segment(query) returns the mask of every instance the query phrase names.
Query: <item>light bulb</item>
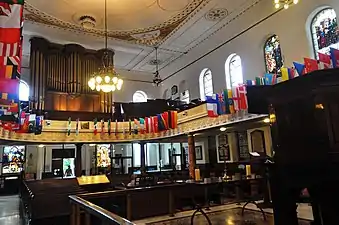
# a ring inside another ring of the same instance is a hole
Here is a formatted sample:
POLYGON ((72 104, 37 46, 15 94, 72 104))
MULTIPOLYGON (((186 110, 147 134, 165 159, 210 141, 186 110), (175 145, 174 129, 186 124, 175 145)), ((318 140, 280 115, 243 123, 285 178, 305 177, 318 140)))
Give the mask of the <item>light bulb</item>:
POLYGON ((101 88, 100 85, 98 85, 94 88, 96 88, 96 91, 100 91, 101 88))
POLYGON ((293 0, 293 3, 296 4, 300 1, 298 0, 293 0))
POLYGON ((99 76, 98 75, 95 79, 98 84, 100 84, 102 82, 102 78, 99 76))
POLYGON ((262 121, 265 123, 270 123, 270 119, 268 118, 266 118, 262 121))
POLYGON ((118 78, 114 76, 112 79, 112 80, 114 84, 117 84, 118 80, 118 78))
POLYGON ((276 10, 277 9, 280 8, 280 4, 278 3, 276 4, 275 5, 276 10))
POLYGON ((220 130, 221 131, 223 132, 227 130, 227 128, 225 127, 221 127, 220 130))
POLYGON ((121 90, 122 86, 122 85, 117 84, 116 88, 117 90, 121 90))
POLYGON ((284 8, 287 9, 289 8, 289 6, 287 2, 285 5, 284 3, 284 8))
POLYGON ((104 80, 105 80, 106 83, 109 83, 110 81, 110 77, 109 76, 105 76, 104 80))
POLYGON ((121 85, 123 84, 123 80, 122 79, 118 79, 118 82, 117 83, 121 85))
POLYGON ((279 0, 275 0, 274 2, 275 4, 279 3, 279 0))
POLYGON ((111 91, 113 91, 113 93, 116 89, 116 86, 113 84, 111 87, 111 91))

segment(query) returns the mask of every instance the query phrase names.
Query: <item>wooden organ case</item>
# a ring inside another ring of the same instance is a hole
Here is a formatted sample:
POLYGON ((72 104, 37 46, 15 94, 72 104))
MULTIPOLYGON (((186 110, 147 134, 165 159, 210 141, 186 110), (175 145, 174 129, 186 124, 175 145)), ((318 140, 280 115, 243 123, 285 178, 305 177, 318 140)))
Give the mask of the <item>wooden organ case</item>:
POLYGON ((274 157, 274 163, 271 169, 271 191, 275 221, 275 225, 297 225, 296 205, 302 189, 307 188, 310 196, 314 218, 314 224, 331 225, 339 224, 339 124, 339 69, 317 71, 273 86, 261 87, 248 87, 249 113, 264 113, 262 105, 268 106, 270 115, 274 157))
MULTIPOLYGON (((63 45, 51 43, 44 39, 35 37, 30 40, 31 44, 30 65, 30 84, 31 90, 30 97, 31 107, 37 110, 58 111, 73 111, 94 112, 111 113, 113 98, 111 93, 98 93, 90 89, 87 85, 91 75, 98 70, 102 63, 101 59, 104 51, 102 50, 97 51, 86 49, 80 45, 72 44, 63 45)), ((113 60, 114 52, 110 50, 111 57, 113 60)))

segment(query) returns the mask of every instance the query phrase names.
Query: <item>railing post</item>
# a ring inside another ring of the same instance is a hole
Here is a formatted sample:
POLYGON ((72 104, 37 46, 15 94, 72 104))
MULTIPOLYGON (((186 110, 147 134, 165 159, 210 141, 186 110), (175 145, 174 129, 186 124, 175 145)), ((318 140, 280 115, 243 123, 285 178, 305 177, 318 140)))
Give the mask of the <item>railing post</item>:
POLYGON ((91 225, 91 217, 89 213, 85 213, 85 225, 91 225))
POLYGON ((131 199, 131 194, 127 194, 127 219, 130 220, 132 219, 132 204, 131 206, 132 202, 131 199))

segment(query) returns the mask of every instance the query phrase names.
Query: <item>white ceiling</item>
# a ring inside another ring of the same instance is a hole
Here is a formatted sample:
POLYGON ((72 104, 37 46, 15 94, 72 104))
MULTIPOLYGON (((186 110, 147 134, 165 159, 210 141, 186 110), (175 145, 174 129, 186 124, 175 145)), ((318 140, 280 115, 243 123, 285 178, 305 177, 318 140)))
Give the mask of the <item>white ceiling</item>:
MULTIPOLYGON (((155 58, 154 45, 159 45, 159 52, 160 68, 165 67, 193 48, 197 47, 203 41, 237 16, 242 10, 257 0, 108 0, 109 18, 108 22, 109 32, 109 47, 115 49, 115 66, 119 69, 152 74, 156 67, 148 63, 155 58)), ((104 47, 104 40, 102 31, 103 9, 104 0, 95 0, 95 5, 93 0, 26 0, 24 32, 24 64, 29 58, 29 39, 34 36, 44 37, 50 41, 62 44, 71 43, 77 43, 89 49, 100 49, 104 47), (83 15, 91 15, 98 21, 94 30, 85 30, 79 24, 78 18, 83 15)))

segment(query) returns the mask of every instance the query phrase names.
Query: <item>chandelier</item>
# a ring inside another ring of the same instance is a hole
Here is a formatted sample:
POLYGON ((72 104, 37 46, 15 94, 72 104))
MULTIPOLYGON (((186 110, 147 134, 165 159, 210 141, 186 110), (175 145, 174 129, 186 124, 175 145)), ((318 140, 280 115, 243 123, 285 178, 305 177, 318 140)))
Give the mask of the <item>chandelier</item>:
POLYGON ((286 9, 288 9, 290 4, 296 4, 300 1, 298 0, 274 0, 274 4, 276 9, 278 9, 282 6, 286 9))
POLYGON ((108 43, 107 45, 108 40, 107 17, 107 0, 105 0, 105 47, 104 52, 102 58, 102 67, 97 70, 99 71, 94 73, 88 82, 88 86, 89 86, 91 90, 101 91, 106 93, 110 92, 114 92, 116 90, 121 90, 123 83, 123 81, 115 70, 113 64, 114 52, 108 50, 108 43))
POLYGON ((150 62, 151 65, 155 65, 156 67, 156 72, 154 74, 153 80, 152 82, 154 86, 159 86, 161 85, 163 81, 160 76, 159 72, 159 68, 160 60, 158 60, 158 47, 155 47, 155 56, 156 58, 150 62))

